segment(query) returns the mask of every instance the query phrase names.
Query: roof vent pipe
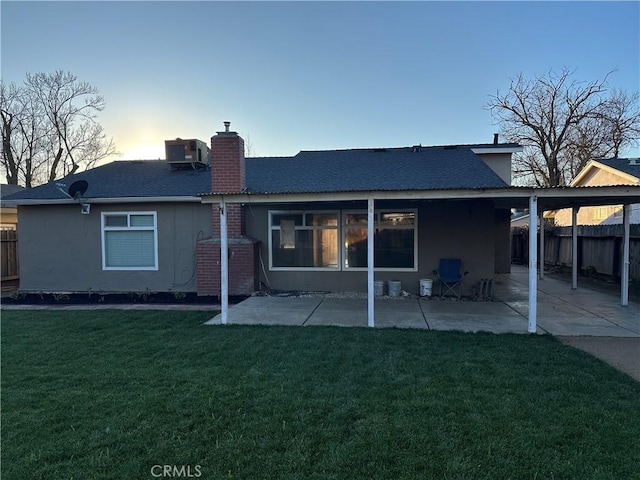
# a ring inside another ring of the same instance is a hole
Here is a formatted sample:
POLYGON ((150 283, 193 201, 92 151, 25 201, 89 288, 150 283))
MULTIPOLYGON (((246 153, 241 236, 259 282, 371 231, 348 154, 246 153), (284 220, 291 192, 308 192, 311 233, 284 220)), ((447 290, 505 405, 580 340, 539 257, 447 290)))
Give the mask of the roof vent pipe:
POLYGON ((228 121, 224 121, 225 128, 225 132, 227 132, 227 134, 230 130, 229 131, 230 126, 230 122, 228 121))
POLYGON ((494 133, 494 135, 493 144, 496 145, 498 144, 499 133, 494 133))

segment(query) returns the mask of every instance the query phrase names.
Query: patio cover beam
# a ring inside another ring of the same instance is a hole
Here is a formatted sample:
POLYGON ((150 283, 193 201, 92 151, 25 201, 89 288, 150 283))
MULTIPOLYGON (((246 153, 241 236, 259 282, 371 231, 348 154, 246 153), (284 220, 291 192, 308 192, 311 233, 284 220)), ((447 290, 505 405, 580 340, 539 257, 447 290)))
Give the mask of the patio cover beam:
POLYGON ((531 195, 537 196, 541 209, 548 210, 580 206, 613 205, 627 203, 637 203, 640 199, 640 186, 634 185, 616 186, 570 187, 539 188, 521 187, 452 189, 428 190, 403 190, 385 191, 381 190, 336 192, 248 193, 211 193, 201 194, 202 203, 219 203, 223 196, 229 202, 246 204, 271 203, 330 202, 349 201, 366 201, 371 196, 378 200, 446 200, 489 199, 509 207, 526 207, 531 195))

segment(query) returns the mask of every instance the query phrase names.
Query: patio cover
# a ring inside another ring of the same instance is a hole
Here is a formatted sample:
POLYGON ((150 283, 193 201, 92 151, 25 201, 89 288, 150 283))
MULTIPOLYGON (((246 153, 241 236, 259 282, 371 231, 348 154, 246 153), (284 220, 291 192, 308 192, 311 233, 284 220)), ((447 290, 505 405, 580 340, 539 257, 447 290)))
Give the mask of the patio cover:
MULTIPOLYGON (((634 185, 611 186, 559 187, 543 188, 513 187, 458 189, 366 191, 282 193, 201 193, 203 203, 219 204, 221 227, 221 251, 228 249, 226 205, 233 204, 362 201, 367 203, 368 219, 368 325, 372 328, 375 324, 374 299, 373 237, 373 214, 376 200, 462 200, 487 199, 493 201, 496 208, 529 208, 529 287, 528 332, 536 333, 538 261, 537 224, 538 218, 544 211, 565 208, 573 208, 573 233, 574 244, 573 253, 573 288, 577 288, 577 252, 575 246, 577 229, 575 224, 576 212, 581 206, 624 205, 623 269, 622 273, 621 304, 628 305, 629 243, 629 205, 640 202, 640 186, 634 185)), ((228 259, 221 255, 221 290, 222 324, 226 323, 228 308, 228 259)), ((542 258, 540 272, 544 272, 542 258)))

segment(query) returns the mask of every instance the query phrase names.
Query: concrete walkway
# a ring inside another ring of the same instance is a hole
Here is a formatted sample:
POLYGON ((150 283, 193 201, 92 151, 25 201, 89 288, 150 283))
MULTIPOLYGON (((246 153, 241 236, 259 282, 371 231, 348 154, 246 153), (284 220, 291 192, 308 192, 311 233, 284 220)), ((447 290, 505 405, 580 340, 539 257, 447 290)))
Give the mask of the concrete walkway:
MULTIPOLYGON (((514 266, 511 274, 498 276, 495 293, 496 301, 490 302, 460 301, 449 299, 411 297, 403 298, 376 298, 375 303, 375 326, 380 329, 389 327, 500 333, 527 333, 528 293, 528 275, 526 267, 514 266)), ((615 296, 586 289, 571 290, 571 286, 561 280, 547 277, 539 282, 538 293, 538 333, 548 333, 560 336, 595 336, 640 338, 640 305, 633 303, 623 307, 615 296)), ((252 297, 229 308, 228 324, 253 324, 312 326, 323 325, 367 327, 367 298, 335 298, 331 296, 299 297, 252 297)), ((218 315, 207 323, 213 325, 222 323, 218 315)))
MULTIPOLYGON (((640 304, 631 302, 626 306, 620 305, 620 296, 593 290, 579 285, 577 290, 571 289, 571 285, 565 281, 546 276, 538 284, 537 324, 539 329, 555 336, 587 336, 640 337, 640 304)), ((511 274, 502 276, 499 280, 497 298, 526 318, 528 310, 528 272, 525 267, 513 266, 511 274)))

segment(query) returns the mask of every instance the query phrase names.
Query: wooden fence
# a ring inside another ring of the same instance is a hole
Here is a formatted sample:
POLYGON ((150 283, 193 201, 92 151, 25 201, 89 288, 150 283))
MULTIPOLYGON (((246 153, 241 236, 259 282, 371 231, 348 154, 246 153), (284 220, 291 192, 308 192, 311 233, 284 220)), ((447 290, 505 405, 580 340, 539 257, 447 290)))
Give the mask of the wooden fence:
MULTIPOLYGON (((578 226, 578 253, 577 258, 579 271, 588 274, 596 274, 609 276, 615 278, 620 278, 622 269, 622 237, 623 233, 622 225, 597 225, 593 226, 578 226)), ((571 227, 545 228, 545 245, 544 260, 546 265, 571 268, 572 262, 572 234, 571 227)), ((513 262, 528 264, 528 258, 529 232, 527 227, 513 227, 511 231, 511 256, 513 262)), ((640 279, 640 225, 631 225, 630 246, 630 264, 629 275, 631 279, 640 279)))
POLYGON ((17 231, 13 230, 2 230, 0 233, 0 253, 1 275, 1 280, 17 280, 19 277, 18 256, 17 247, 17 231))

